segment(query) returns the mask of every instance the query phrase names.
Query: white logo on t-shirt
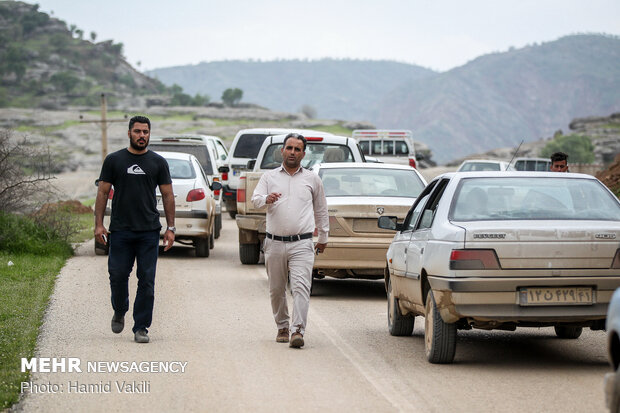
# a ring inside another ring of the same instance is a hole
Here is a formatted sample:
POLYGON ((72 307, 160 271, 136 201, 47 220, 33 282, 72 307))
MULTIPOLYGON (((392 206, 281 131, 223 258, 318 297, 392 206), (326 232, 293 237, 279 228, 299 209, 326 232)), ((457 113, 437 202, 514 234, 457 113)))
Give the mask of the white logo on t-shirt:
POLYGON ((139 165, 135 164, 126 169, 128 174, 141 175, 145 175, 145 173, 141 168, 139 165))

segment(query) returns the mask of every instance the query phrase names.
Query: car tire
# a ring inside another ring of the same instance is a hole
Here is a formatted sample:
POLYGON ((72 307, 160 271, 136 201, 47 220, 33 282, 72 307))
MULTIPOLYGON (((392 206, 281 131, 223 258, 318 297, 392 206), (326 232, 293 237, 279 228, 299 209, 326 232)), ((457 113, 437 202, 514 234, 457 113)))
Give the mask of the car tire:
POLYGON ((229 215, 232 219, 235 219, 237 212, 235 211, 228 211, 229 215))
POLYGON ((215 216, 214 229, 214 238, 217 239, 220 237, 222 225, 222 215, 220 214, 216 214, 215 216))
POLYGON ((206 237, 208 238, 195 238, 194 241, 195 253, 197 257, 209 257, 210 251, 210 237, 206 237))
POLYGON ((605 377, 606 399, 606 404, 610 412, 611 413, 620 413, 620 369, 619 369, 612 373, 607 373, 605 377))
POLYGON ((240 260, 242 264, 249 265, 253 265, 258 263, 260 256, 260 244, 239 244, 239 250, 240 260))
POLYGON ((426 299, 425 334, 425 350, 428 362, 435 364, 443 364, 452 363, 455 355, 457 331, 455 323, 445 323, 442 318, 436 304, 431 290, 429 289, 426 299))
POLYGON ((209 249, 213 249, 214 247, 215 240, 214 233, 214 227, 213 230, 210 235, 209 238, 209 249))
POLYGON ((388 296, 387 303, 388 327, 390 335, 395 336, 410 336, 413 332, 415 321, 415 317, 411 314, 403 316, 400 311, 397 298, 395 298, 391 284, 391 278, 388 278, 387 287, 387 292, 388 296))
POLYGON ((583 327, 561 326, 555 326, 554 329, 557 337, 564 339, 575 339, 579 338, 582 333, 583 327))
POLYGON ((109 254, 109 244, 101 244, 95 241, 95 244, 94 249, 95 255, 104 256, 109 254))

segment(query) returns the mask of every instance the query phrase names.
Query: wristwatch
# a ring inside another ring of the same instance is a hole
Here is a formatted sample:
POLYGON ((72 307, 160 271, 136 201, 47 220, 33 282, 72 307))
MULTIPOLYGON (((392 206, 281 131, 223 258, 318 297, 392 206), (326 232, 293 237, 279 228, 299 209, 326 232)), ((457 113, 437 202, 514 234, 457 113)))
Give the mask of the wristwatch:
POLYGON ((176 233, 176 227, 172 226, 168 226, 167 229, 168 230, 174 233, 176 233))

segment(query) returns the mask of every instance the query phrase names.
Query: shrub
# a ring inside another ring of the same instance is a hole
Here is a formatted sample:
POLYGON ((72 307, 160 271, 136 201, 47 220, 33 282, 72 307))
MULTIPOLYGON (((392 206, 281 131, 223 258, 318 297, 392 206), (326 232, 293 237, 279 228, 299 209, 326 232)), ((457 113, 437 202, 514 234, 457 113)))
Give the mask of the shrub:
POLYGON ((59 213, 55 217, 51 216, 42 219, 38 222, 34 219, 30 217, 17 215, 4 212, 0 212, 0 250, 12 253, 17 253, 21 254, 28 253, 40 255, 53 255, 70 256, 72 253, 72 249, 69 243, 62 237, 64 236, 62 232, 66 230, 67 223, 62 223, 62 219, 66 219, 66 215, 59 213))
POLYGON ((591 163, 595 160, 594 153, 594 147, 589 137, 582 135, 559 135, 549 142, 540 152, 540 156, 544 157, 548 157, 555 152, 561 151, 569 155, 568 163, 591 163))

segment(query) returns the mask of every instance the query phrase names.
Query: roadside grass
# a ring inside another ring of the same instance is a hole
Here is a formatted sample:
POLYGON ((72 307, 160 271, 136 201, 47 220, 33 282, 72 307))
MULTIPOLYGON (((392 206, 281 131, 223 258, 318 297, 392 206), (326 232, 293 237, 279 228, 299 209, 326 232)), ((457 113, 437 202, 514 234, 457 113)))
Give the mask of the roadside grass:
POLYGON ((77 223, 77 232, 71 235, 68 240, 71 243, 79 243, 84 242, 94 237, 94 215, 91 213, 87 213, 85 214, 78 214, 73 216, 77 223))
POLYGON ((29 373, 21 373, 21 357, 30 358, 34 356, 37 337, 54 285, 56 277, 69 255, 50 254, 48 255, 11 253, 4 251, 0 251, 0 402, 0 409, 6 409, 19 400, 21 382, 28 380, 29 373), (12 266, 7 265, 9 261, 14 262, 12 266))
MULTIPOLYGON (((69 242, 80 242, 92 237, 93 229, 93 218, 91 213, 70 216, 78 232, 65 239, 60 235, 65 228, 37 224, 32 218, 0 212, 0 411, 8 408, 19 400, 21 382, 29 380, 29 373, 21 373, 21 358, 30 358, 34 356, 39 329, 59 272, 73 252, 69 242)), ((61 221, 49 220, 52 225, 61 221)))

